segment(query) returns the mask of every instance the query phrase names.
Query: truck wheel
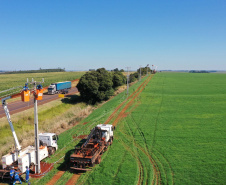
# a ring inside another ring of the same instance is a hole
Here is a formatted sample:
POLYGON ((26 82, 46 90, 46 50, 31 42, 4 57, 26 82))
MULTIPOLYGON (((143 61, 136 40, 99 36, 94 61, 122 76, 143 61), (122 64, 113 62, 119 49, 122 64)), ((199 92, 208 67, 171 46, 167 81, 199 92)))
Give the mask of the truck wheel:
POLYGON ((101 158, 102 157, 98 156, 95 162, 95 164, 100 164, 101 160, 101 158))
POLYGON ((35 164, 33 163, 31 163, 29 167, 31 170, 31 171, 35 171, 35 164))
POLYGON ((55 148, 51 147, 48 147, 48 152, 49 156, 53 155, 55 152, 55 148))

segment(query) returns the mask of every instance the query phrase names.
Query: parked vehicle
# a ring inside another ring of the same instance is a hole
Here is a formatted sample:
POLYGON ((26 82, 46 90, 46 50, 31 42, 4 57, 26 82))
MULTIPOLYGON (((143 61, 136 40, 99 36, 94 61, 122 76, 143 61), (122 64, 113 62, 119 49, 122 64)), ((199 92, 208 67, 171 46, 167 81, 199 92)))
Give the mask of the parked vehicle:
POLYGON ((74 152, 70 157, 71 169, 78 170, 80 170, 87 171, 92 169, 89 167, 93 167, 95 164, 99 164, 101 161, 101 155, 107 150, 108 146, 112 144, 113 138, 113 126, 108 124, 100 124, 91 130, 91 131, 84 144, 80 147, 75 147, 75 151, 74 152))
POLYGON ((52 83, 48 88, 48 94, 58 94, 56 93, 67 94, 69 90, 70 88, 71 90, 71 82, 69 81, 64 81, 66 82, 62 82, 52 83))
MULTIPOLYGON (((13 136, 15 144, 15 151, 9 153, 3 156, 2 157, 2 169, 0 169, 0 177, 3 178, 9 178, 9 173, 11 168, 13 167, 18 170, 19 170, 20 173, 24 173, 26 170, 26 166, 30 167, 35 165, 36 163, 36 158, 35 147, 33 146, 29 146, 23 149, 22 149, 20 145, 16 134, 12 123, 11 121, 9 112, 6 101, 8 99, 12 97, 7 97, 2 99, 2 102, 3 108, 7 117, 13 136)), ((39 155, 40 161, 53 154, 58 148, 57 142, 58 138, 58 136, 54 133, 40 133, 39 136, 40 147, 39 148, 39 155)))

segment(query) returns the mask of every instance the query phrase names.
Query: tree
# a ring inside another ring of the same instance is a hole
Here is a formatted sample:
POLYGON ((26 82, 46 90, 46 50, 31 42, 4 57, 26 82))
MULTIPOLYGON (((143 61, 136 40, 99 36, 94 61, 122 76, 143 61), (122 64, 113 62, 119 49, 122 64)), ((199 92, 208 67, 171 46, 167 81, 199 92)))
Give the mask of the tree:
POLYGON ((138 73, 136 72, 129 75, 131 76, 129 78, 131 83, 132 82, 133 82, 137 80, 138 78, 138 73))
POLYGON ((77 86, 78 89, 81 95, 82 100, 90 104, 95 104, 96 102, 100 102, 104 100, 108 100, 113 94, 114 92, 113 87, 112 74, 103 68, 101 68, 94 71, 88 72, 82 76, 77 86))
POLYGON ((116 68, 112 70, 115 72, 118 72, 119 70, 120 69, 116 68))
POLYGON ((126 77, 121 73, 123 72, 118 72, 120 71, 116 72, 113 72, 113 80, 112 78, 113 82, 113 88, 115 89, 117 87, 122 85, 126 83, 126 77))
POLYGON ((141 76, 145 76, 147 73, 147 69, 150 74, 151 70, 150 67, 145 67, 143 68, 139 69, 141 68, 137 69, 137 73, 140 74, 140 69, 141 71, 141 76))

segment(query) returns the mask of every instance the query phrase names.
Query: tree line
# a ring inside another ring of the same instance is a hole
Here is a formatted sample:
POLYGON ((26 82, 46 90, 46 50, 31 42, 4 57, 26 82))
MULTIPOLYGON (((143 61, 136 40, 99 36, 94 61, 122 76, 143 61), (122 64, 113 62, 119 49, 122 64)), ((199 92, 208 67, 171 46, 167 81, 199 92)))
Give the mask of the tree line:
POLYGON ((65 72, 65 68, 63 69, 59 68, 53 69, 41 69, 41 68, 37 70, 26 70, 12 71, 8 71, 3 73, 6 74, 10 74, 25 73, 41 73, 56 72, 65 72))

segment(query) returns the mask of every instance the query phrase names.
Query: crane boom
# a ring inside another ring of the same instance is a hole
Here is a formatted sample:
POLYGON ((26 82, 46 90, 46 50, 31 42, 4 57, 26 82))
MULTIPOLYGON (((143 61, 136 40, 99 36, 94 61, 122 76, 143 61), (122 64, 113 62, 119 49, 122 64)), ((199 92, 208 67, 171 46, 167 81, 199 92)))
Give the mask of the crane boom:
POLYGON ((14 139, 16 151, 19 153, 20 149, 21 151, 21 147, 20 145, 16 134, 11 120, 10 117, 9 111, 7 105, 6 100, 11 98, 11 96, 9 96, 7 97, 2 99, 2 102, 3 108, 7 117, 8 122, 10 126, 14 139))

